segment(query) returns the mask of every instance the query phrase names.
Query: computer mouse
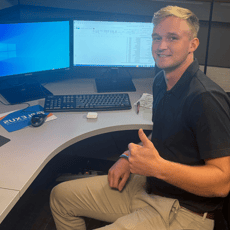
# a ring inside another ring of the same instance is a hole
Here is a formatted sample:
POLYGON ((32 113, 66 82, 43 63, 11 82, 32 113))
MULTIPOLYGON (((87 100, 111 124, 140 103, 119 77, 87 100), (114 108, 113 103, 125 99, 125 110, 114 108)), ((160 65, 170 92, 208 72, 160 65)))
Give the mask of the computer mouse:
POLYGON ((45 122, 47 115, 45 114, 35 114, 37 115, 33 115, 31 119, 31 125, 35 127, 39 127, 40 126, 45 122))

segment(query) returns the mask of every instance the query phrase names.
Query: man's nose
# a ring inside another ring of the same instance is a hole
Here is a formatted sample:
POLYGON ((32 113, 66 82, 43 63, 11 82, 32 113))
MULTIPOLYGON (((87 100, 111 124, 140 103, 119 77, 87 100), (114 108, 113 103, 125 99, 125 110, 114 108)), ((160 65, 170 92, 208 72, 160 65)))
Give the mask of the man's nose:
POLYGON ((162 39, 159 44, 158 48, 159 52, 161 50, 166 50, 168 47, 168 43, 164 40, 162 39))

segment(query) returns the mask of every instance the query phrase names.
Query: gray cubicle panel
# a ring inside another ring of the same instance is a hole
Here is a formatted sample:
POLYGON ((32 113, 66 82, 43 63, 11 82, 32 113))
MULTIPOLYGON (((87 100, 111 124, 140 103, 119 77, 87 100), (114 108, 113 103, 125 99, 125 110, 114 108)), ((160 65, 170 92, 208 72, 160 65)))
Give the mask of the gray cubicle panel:
MULTIPOLYGON (((230 66, 230 23, 213 22, 212 24, 210 40, 210 46, 208 58, 208 66, 212 66, 225 67, 229 68, 230 66)), ((229 11, 230 13, 230 9, 229 7, 229 11)))

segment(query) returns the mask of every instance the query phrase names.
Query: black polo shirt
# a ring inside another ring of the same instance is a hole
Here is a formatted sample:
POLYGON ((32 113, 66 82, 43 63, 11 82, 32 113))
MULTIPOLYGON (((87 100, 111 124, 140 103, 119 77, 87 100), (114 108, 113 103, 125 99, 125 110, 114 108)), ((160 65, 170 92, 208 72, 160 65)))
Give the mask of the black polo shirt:
MULTIPOLYGON (((153 124, 152 141, 161 156, 165 159, 170 161, 193 166, 205 164, 204 159, 221 157, 230 155, 230 100, 226 93, 215 83, 206 76, 203 72, 199 70, 199 65, 196 59, 188 68, 176 84, 171 90, 167 91, 163 70, 156 76, 153 85, 153 117, 152 115, 153 124)), ((205 212, 215 210, 221 203, 224 198, 211 198, 203 197, 192 194, 172 185, 153 177, 148 177, 147 182, 151 189, 167 197, 179 199, 181 206, 196 212, 205 212)))

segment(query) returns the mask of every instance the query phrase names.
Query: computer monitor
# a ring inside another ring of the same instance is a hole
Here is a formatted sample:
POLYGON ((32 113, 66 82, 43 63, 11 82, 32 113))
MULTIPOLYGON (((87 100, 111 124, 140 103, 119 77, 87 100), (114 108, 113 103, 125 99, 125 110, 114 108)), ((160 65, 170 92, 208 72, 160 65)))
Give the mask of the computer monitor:
POLYGON ((34 80, 36 77, 45 72, 47 77, 54 71, 62 70, 70 67, 70 21, 66 21, 44 21, 34 22, 0 23, 0 82, 4 82, 7 86, 3 89, 0 89, 0 93, 9 103, 13 104, 42 98, 51 93, 34 80))
POLYGON ((153 23, 149 22, 136 22, 102 21, 93 21, 73 20, 73 65, 76 67, 81 67, 98 68, 105 67, 110 70, 105 73, 106 77, 96 78, 97 92, 115 92, 134 91, 136 90, 130 77, 119 77, 120 69, 137 68, 151 68, 155 67, 155 63, 151 51, 152 40, 151 36, 153 29, 153 23))

